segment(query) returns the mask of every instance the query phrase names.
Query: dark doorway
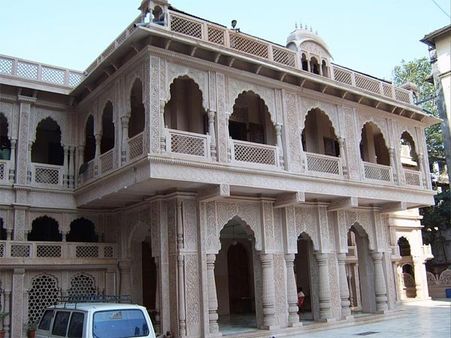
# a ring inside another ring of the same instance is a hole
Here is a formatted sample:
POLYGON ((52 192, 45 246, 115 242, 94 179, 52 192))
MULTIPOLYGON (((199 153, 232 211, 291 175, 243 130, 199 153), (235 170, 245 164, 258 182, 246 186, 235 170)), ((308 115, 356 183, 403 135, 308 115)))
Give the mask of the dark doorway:
POLYGON ((227 258, 228 268, 229 296, 230 312, 236 314, 252 313, 252 302, 250 281, 249 260, 245 247, 241 243, 237 243, 229 247, 227 258))
POLYGON ((98 236, 95 232, 95 225, 90 220, 83 218, 79 218, 75 220, 70 224, 70 231, 67 236, 66 239, 67 242, 98 242, 98 236))
POLYGON ((147 241, 142 242, 142 274, 143 296, 143 305, 149 310, 151 310, 151 313, 156 310, 156 296, 157 278, 157 274, 155 260, 152 256, 152 251, 151 244, 147 241))
POLYGON ((62 241, 62 235, 59 230, 59 225, 57 221, 47 216, 44 216, 37 218, 33 221, 32 226, 32 231, 28 235, 28 241, 62 241))

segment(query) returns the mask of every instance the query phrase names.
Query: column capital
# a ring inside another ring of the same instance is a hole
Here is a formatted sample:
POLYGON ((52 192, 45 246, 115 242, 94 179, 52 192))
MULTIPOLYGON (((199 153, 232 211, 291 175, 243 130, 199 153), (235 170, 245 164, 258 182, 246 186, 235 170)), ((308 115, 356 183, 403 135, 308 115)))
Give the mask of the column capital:
POLYGON ((383 253, 381 252, 371 252, 371 255, 374 261, 377 262, 381 261, 383 257, 383 253))
POLYGON ((345 264, 346 258, 346 254, 344 253, 337 253, 336 257, 337 256, 338 265, 339 264, 345 264))
POLYGON ((216 111, 209 109, 208 108, 207 113, 209 119, 214 119, 216 114, 216 111))

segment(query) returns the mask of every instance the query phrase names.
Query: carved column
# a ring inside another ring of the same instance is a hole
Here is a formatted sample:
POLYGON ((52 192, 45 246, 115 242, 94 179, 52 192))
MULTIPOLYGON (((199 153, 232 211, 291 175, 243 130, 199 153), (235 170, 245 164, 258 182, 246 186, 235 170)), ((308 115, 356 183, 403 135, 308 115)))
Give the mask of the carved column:
POLYGON ((123 296, 129 296, 131 295, 131 291, 130 282, 131 284, 130 275, 130 261, 128 260, 121 260, 123 261, 119 261, 120 282, 120 295, 123 296))
POLYGON ((263 324, 265 329, 270 329, 274 328, 275 322, 275 292, 274 277, 273 258, 273 254, 264 254, 260 254, 260 258, 262 266, 262 295, 263 317, 263 324))
POLYGON ((345 318, 349 317, 351 314, 350 305, 350 301, 349 296, 350 298, 349 290, 346 273, 346 265, 345 267, 346 259, 346 254, 340 252, 337 256, 339 272, 340 297, 341 301, 342 317, 345 318))
POLYGON ((343 175, 348 175, 348 169, 346 156, 345 149, 345 140, 343 137, 339 137, 338 139, 339 145, 339 152, 342 163, 343 171, 343 175))
POLYGON ((294 269, 294 264, 295 254, 286 254, 285 256, 287 276, 287 292, 288 314, 288 320, 289 326, 295 326, 300 325, 298 312, 298 308, 297 301, 298 301, 296 284, 294 269))
MULTIPOLYGON (((4 312, 11 313, 10 305, 11 301, 10 302, 11 295, 11 291, 7 290, 5 290, 4 297, 4 304, 3 302, 4 308, 2 309, 4 312)), ((12 315, 11 317, 11 315, 4 321, 3 325, 5 325, 3 327, 7 334, 10 332, 10 323, 12 315)), ((9 335, 9 337, 12 337, 12 335, 9 335)), ((8 335, 5 336, 8 337, 8 335)))
POLYGON ((10 144, 11 142, 10 166, 9 171, 9 180, 12 184, 13 183, 15 182, 16 164, 16 144, 17 140, 15 139, 11 139, 10 144))
POLYGON ((151 257, 154 259, 156 270, 156 279, 155 302, 155 332, 157 333, 161 333, 160 316, 160 307, 161 309, 160 302, 160 298, 161 300, 160 293, 160 288, 159 284, 160 276, 160 262, 159 257, 151 257))
POLYGON ((166 145, 165 128, 167 128, 166 124, 164 117, 164 112, 166 104, 167 103, 163 100, 160 100, 160 150, 161 152, 165 152, 166 150, 166 145))
POLYGON ((216 161, 216 147, 215 118, 215 112, 211 110, 208 110, 208 116, 209 134, 211 139, 210 144, 210 146, 211 156, 214 161, 216 161))
POLYGON ((33 170, 31 165, 32 161, 32 145, 31 141, 28 145, 27 158, 27 182, 30 183, 31 183, 32 179, 32 170, 33 170))
POLYGON ((383 254, 380 252, 374 252, 371 254, 374 264, 375 283, 376 303, 376 311, 381 312, 386 311, 388 307, 387 302, 387 296, 386 283, 382 263, 383 254))
POLYGON ((107 295, 115 295, 117 294, 116 285, 116 271, 112 268, 111 267, 106 270, 105 279, 105 290, 107 295))
POLYGON ((23 323, 25 322, 25 318, 23 318, 24 312, 24 306, 25 302, 24 297, 24 283, 25 269, 14 269, 12 279, 12 298, 13 300, 11 308, 11 328, 10 337, 23 337, 23 323))
POLYGON ((423 188, 425 188, 427 187, 426 176, 427 178, 427 173, 424 169, 424 157, 423 153, 419 153, 418 156, 418 168, 421 174, 421 183, 423 188))
POLYGON ((127 162, 128 148, 128 137, 129 117, 127 116, 122 116, 121 119, 121 136, 122 134, 121 143, 121 165, 126 162, 127 162))
POLYGON ((276 132, 276 138, 277 146, 279 153, 279 166, 283 168, 284 164, 284 160, 283 149, 282 139, 281 134, 282 128, 281 124, 276 124, 275 128, 276 132))
POLYGON ((331 318, 331 313, 330 309, 331 301, 330 286, 329 277, 328 258, 328 254, 317 252, 315 255, 318 264, 319 272, 319 301, 320 315, 320 319, 326 320, 331 318))
POLYGON ((69 163, 69 148, 68 146, 64 146, 64 154, 63 173, 63 185, 66 186, 68 185, 68 181, 69 163))
POLYGON ((184 245, 183 226, 182 209, 182 201, 177 199, 177 248, 178 254, 177 258, 178 280, 178 290, 179 312, 179 330, 180 336, 186 336, 186 319, 185 302, 184 263, 184 257, 183 253, 184 245))
POLYGON ((81 166, 84 162, 84 145, 80 145, 78 146, 77 157, 76 173, 77 179, 77 183, 80 184, 81 182, 81 177, 79 174, 79 170, 81 166))
POLYGON ((215 334, 219 332, 218 321, 218 312, 217 314, 218 306, 217 293, 215 279, 214 271, 215 265, 216 255, 212 254, 207 254, 207 268, 208 290, 208 302, 209 324, 209 330, 210 334, 215 334))
POLYGON ((74 180, 75 162, 75 147, 70 145, 69 150, 69 187, 73 188, 74 186, 74 180))
POLYGON ((16 168, 16 183, 20 185, 25 185, 28 181, 28 165, 30 157, 29 156, 28 145, 29 147, 29 133, 30 115, 32 103, 37 99, 18 95, 18 99, 20 103, 19 110, 19 127, 17 143, 17 154, 16 161, 17 159, 16 168))
POLYGON ((226 144, 227 152, 227 161, 229 162, 231 161, 232 153, 233 150, 230 148, 234 146, 230 143, 231 139, 229 129, 229 122, 230 114, 226 112, 225 115, 226 136, 227 140, 226 144))
POLYGON ((95 174, 93 175, 97 176, 99 173, 99 158, 101 154, 101 146, 102 134, 95 134, 95 146, 96 144, 95 151, 95 174))
POLYGON ((393 179, 394 183, 400 183, 401 179, 400 180, 399 173, 397 164, 395 157, 395 152, 393 147, 390 147, 388 150, 389 154, 390 162, 391 169, 392 167, 393 179))

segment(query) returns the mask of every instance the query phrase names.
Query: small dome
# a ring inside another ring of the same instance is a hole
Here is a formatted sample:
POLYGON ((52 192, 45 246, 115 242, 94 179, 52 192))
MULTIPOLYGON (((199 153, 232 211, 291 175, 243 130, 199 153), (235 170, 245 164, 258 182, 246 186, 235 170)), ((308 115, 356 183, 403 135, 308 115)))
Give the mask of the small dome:
POLYGON ((287 48, 297 51, 306 50, 315 54, 324 54, 325 57, 331 58, 331 54, 327 45, 322 38, 315 33, 305 28, 297 28, 287 37, 287 48), (323 53, 319 53, 322 49, 323 53))

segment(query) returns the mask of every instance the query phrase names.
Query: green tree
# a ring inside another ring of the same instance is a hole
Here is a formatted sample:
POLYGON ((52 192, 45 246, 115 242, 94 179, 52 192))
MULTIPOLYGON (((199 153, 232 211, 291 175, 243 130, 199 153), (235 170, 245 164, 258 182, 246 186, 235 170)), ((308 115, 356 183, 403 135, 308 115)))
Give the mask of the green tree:
MULTIPOLYGON (((427 58, 425 57, 410 61, 402 60, 400 65, 396 66, 393 71, 393 81, 395 85, 400 86, 408 82, 410 82, 416 85, 418 89, 418 95, 416 99, 416 102, 426 101, 420 105, 425 111, 438 117, 438 114, 434 99, 426 100, 435 96, 435 86, 427 80, 431 77, 432 69, 431 64, 427 58)), ((426 139, 428 151, 428 155, 431 163, 438 161, 442 162, 445 158, 443 139, 440 124, 437 124, 426 129, 426 139)))

